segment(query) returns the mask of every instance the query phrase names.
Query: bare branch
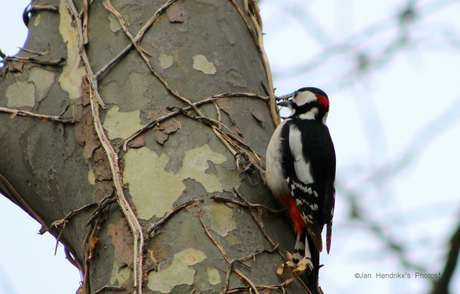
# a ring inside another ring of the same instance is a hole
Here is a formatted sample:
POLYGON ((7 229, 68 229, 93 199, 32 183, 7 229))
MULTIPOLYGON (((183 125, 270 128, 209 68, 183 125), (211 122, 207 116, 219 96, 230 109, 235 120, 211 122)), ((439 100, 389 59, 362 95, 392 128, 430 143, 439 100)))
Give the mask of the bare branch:
POLYGON ((13 118, 18 115, 20 116, 29 117, 56 122, 64 124, 75 124, 77 121, 73 119, 62 119, 61 117, 63 116, 64 112, 57 116, 38 114, 32 112, 16 109, 7 108, 3 107, 0 107, 0 112, 13 114, 11 115, 12 119, 13 118))
POLYGON ((450 249, 448 253, 446 261, 443 272, 440 278, 436 280, 433 280, 433 287, 431 293, 434 294, 445 294, 449 293, 449 286, 457 265, 460 254, 460 222, 457 228, 450 241, 450 249))

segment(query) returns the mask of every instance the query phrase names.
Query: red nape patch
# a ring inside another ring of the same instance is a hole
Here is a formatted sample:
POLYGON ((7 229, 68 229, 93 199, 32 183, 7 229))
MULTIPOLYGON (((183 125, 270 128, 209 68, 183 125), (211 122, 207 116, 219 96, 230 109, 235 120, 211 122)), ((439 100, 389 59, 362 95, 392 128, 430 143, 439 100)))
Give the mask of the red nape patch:
POLYGON ((329 107, 329 101, 327 97, 317 94, 314 95, 317 97, 318 101, 319 104, 325 107, 329 107))
POLYGON ((289 208, 290 214, 293 224, 295 233, 298 234, 302 234, 304 230, 305 226, 305 223, 301 216, 299 211, 296 205, 294 200, 291 198, 284 201, 283 201, 289 208))

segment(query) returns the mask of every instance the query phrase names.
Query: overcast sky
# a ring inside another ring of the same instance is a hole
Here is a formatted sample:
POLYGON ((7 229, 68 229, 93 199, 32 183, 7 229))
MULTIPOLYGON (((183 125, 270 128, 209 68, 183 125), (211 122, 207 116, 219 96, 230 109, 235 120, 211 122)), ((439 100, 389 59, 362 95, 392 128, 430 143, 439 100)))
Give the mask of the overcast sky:
MULTIPOLYGON (((318 86, 330 95, 331 105, 328 123, 336 148, 338 163, 337 182, 343 189, 367 195, 360 200, 372 218, 387 225, 385 230, 407 245, 409 259, 427 267, 432 275, 442 270, 448 239, 459 222, 460 206, 460 122, 460 91, 459 86, 460 52, 454 45, 459 43, 460 22, 458 16, 460 5, 454 1, 437 1, 438 6, 430 6, 433 1, 417 1, 426 10, 421 10, 420 22, 409 35, 418 41, 417 45, 402 49, 388 59, 376 63, 376 69, 362 74, 355 72, 353 54, 327 55, 323 61, 324 48, 345 40, 370 26, 377 24, 376 29, 382 31, 369 39, 356 41, 353 46, 367 54, 372 61, 386 55, 380 51, 397 33, 397 20, 390 18, 407 1, 290 1, 265 0, 260 7, 264 23, 265 45, 275 78, 274 83, 279 96, 305 86, 318 86), (302 72, 300 65, 311 66, 316 62, 322 65, 312 71, 302 72), (380 185, 374 179, 376 175, 384 176, 387 171, 391 176, 380 185)), ((428 281, 415 278, 415 272, 405 270, 397 260, 368 229, 348 220, 348 207, 343 195, 338 191, 331 255, 322 257, 325 266, 320 273, 324 293, 427 293, 428 281), (403 273, 411 273, 412 279, 378 279, 375 273, 403 273), (371 273, 372 279, 356 279, 355 273, 371 273)), ((79 286, 80 276, 77 270, 65 260, 61 247, 54 257, 55 239, 48 234, 41 236, 37 234, 41 226, 6 199, 0 197, 0 253, 0 294, 51 294, 74 293, 79 286)), ((14 55, 26 39, 27 31, 22 21, 22 13, 28 2, 24 0, 2 1, 0 16, 0 49, 8 55, 14 55)), ((460 293, 460 274, 457 270, 454 282, 455 293, 460 293)))

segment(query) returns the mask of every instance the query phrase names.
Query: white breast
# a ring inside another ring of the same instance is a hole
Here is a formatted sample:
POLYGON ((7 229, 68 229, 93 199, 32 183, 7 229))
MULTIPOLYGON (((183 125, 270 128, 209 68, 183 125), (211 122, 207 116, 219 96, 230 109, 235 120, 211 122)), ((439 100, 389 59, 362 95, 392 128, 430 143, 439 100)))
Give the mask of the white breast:
POLYGON ((272 192, 276 195, 289 194, 289 189, 286 180, 283 175, 282 159, 281 144, 281 130, 288 120, 285 120, 279 125, 272 136, 267 149, 266 158, 266 177, 267 185, 272 192))

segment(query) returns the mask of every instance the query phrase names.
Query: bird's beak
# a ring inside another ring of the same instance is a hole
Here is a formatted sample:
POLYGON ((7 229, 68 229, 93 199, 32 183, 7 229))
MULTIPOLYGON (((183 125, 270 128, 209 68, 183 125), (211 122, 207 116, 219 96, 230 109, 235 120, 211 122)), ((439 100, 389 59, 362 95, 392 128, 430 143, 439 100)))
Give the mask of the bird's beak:
POLYGON ((285 101, 278 102, 277 105, 280 106, 284 107, 288 107, 292 105, 292 100, 283 100, 285 101))

